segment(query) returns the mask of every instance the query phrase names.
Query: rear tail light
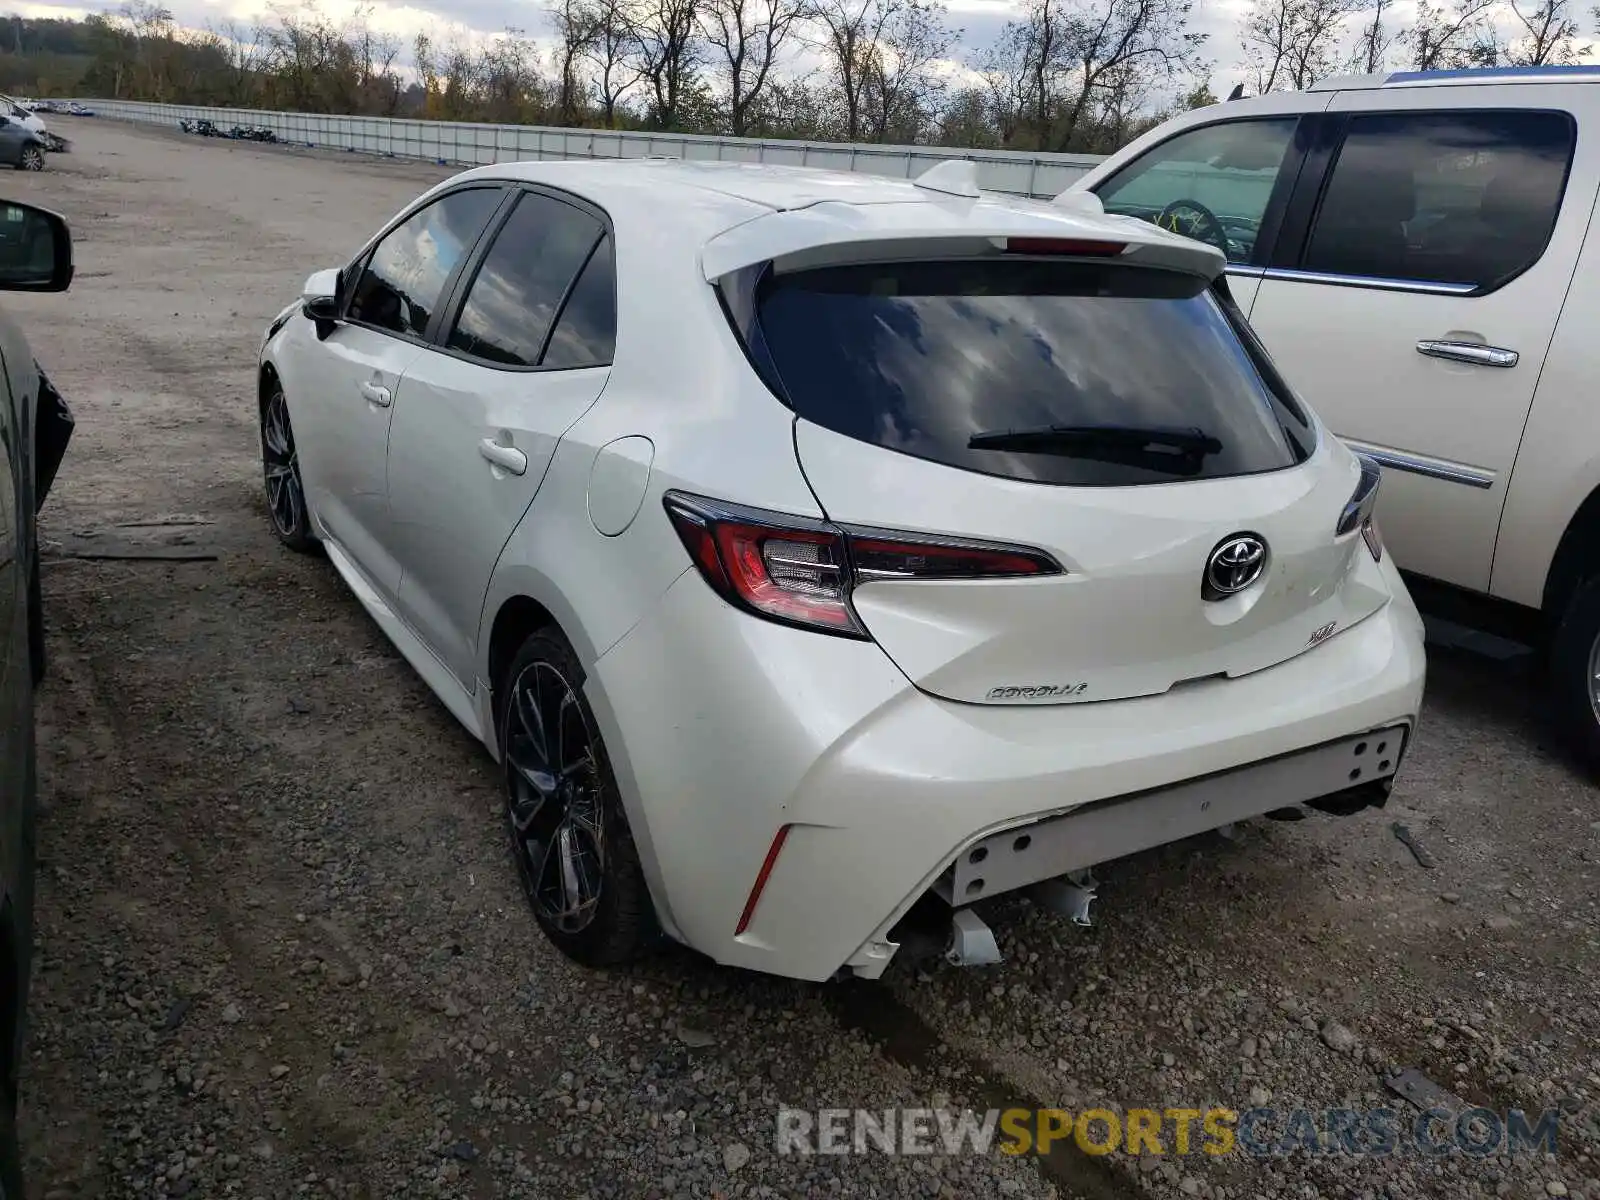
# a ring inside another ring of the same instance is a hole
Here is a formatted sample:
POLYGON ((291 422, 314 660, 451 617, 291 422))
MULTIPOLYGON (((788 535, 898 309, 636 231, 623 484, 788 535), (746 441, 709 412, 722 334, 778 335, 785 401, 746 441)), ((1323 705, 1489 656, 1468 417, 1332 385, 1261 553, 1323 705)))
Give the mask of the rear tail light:
POLYGON ((881 580, 979 580, 1062 574, 1062 567, 1047 554, 1027 548, 957 539, 931 539, 904 533, 845 526, 733 505, 670 491, 664 498, 665 509, 703 579, 729 602, 758 615, 784 623, 859 638, 868 636, 850 601, 854 587, 881 580))
POLYGON ((1381 535, 1373 517, 1381 479, 1381 466, 1369 455, 1357 454, 1360 470, 1360 477, 1355 491, 1343 509, 1335 533, 1339 538, 1359 530, 1368 549, 1375 561, 1381 561, 1383 546, 1381 535))

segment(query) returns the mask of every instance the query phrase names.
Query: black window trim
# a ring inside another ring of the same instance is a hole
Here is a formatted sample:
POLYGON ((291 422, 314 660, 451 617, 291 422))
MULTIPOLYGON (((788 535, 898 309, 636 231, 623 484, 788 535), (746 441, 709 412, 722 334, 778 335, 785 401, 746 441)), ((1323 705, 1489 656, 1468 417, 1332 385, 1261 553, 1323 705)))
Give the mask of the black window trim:
POLYGON ((370 240, 340 275, 349 271, 352 281, 359 282, 377 249, 389 235, 420 213, 454 195, 473 190, 490 190, 502 192, 501 197, 466 254, 447 277, 426 329, 421 336, 384 328, 349 316, 349 307, 354 294, 354 287, 341 285, 344 293, 339 299, 339 319, 346 324, 424 348, 432 346, 445 302, 450 298, 464 266, 473 259, 482 245, 487 231, 498 226, 512 191, 505 181, 477 180, 432 194, 409 208, 370 240))
POLYGON ((439 305, 439 325, 431 330, 427 348, 478 367, 514 374, 530 374, 611 369, 615 359, 615 341, 611 362, 574 366, 544 366, 543 360, 555 330, 579 281, 601 243, 610 237, 613 249, 613 322, 616 323, 617 265, 614 230, 609 214, 595 204, 562 189, 531 183, 513 181, 507 185, 510 199, 490 221, 486 235, 481 238, 446 291, 444 302, 439 305), (524 196, 529 194, 541 196, 573 207, 595 219, 602 228, 566 288, 553 314, 539 351, 539 363, 521 366, 490 361, 449 346, 449 339, 472 287, 499 234, 524 196))
POLYGON ((1136 158, 1091 188, 1097 198, 1103 189, 1163 147, 1178 139, 1199 131, 1240 124, 1293 120, 1296 124, 1263 212, 1250 262, 1228 265, 1228 270, 1237 275, 1252 275, 1268 263, 1280 239, 1283 218, 1301 177, 1318 113, 1279 112, 1247 114, 1188 125, 1153 144, 1136 158))
POLYGON ((1563 216, 1577 152, 1578 123, 1570 110, 1537 106, 1489 105, 1430 108, 1378 108, 1319 114, 1323 132, 1290 201, 1293 220, 1280 239, 1280 247, 1267 268, 1250 273, 1261 279, 1345 287, 1386 292, 1480 298, 1502 290, 1543 261, 1563 216), (1542 247, 1521 269, 1490 285, 1398 279, 1305 270, 1303 264, 1352 119, 1359 117, 1380 116, 1445 117, 1467 115, 1516 115, 1537 114, 1564 117, 1569 133, 1569 152, 1554 219, 1542 247))

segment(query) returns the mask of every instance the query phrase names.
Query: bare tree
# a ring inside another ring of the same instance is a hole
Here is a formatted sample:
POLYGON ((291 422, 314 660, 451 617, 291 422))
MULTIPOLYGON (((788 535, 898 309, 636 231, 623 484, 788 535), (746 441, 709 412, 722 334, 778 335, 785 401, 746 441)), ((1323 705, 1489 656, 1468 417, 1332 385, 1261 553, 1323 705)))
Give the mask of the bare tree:
POLYGON ((1522 33, 1507 45, 1503 58, 1507 65, 1519 66, 1567 65, 1576 62, 1578 56, 1575 40, 1580 32, 1578 24, 1571 15, 1570 0, 1545 0, 1526 14, 1518 0, 1509 0, 1509 7, 1522 28, 1522 33))
POLYGON ((948 83, 937 67, 948 58, 961 32, 945 24, 945 9, 923 0, 906 0, 884 26, 873 54, 868 58, 865 114, 871 139, 880 142, 889 141, 892 128, 897 139, 920 141, 924 127, 932 121, 948 83))
POLYGON ((700 12, 703 32, 713 53, 714 71, 725 95, 726 129, 735 136, 744 136, 751 126, 763 96, 796 25, 805 12, 804 0, 707 0, 700 12))
POLYGON ((1345 23, 1351 12, 1351 0, 1257 0, 1240 25, 1246 60, 1254 72, 1256 92, 1263 95, 1281 86, 1300 91, 1337 69, 1337 55, 1345 23))
POLYGON ((1403 38, 1410 51, 1413 70, 1432 70, 1491 64, 1498 55, 1498 38, 1493 26, 1493 12, 1500 0, 1457 0, 1453 8, 1438 7, 1429 0, 1418 0, 1415 22, 1403 38))
POLYGON ((1009 24, 983 66, 1001 128, 1011 127, 1006 140, 1046 150, 1081 150, 1104 145, 1106 137, 1096 121, 1105 114, 1122 111, 1124 97, 1153 83, 1170 83, 1180 72, 1195 70, 1204 36, 1189 31, 1190 0, 1031 0, 1023 19, 1009 24))
POLYGON ((1403 34, 1390 28, 1388 22, 1395 0, 1371 0, 1371 6, 1362 11, 1359 34, 1349 61, 1349 70, 1359 74, 1376 74, 1385 70, 1393 47, 1399 42, 1403 34))
POLYGON ((1001 134, 994 120, 990 95, 983 89, 971 86, 958 91, 943 108, 938 120, 938 141, 944 145, 972 149, 997 148, 1001 141, 1001 134))
POLYGON ((867 87, 880 53, 880 43, 885 27, 897 15, 904 0, 813 0, 811 17, 820 31, 815 45, 825 58, 835 101, 839 106, 842 120, 841 133, 845 140, 854 142, 862 139, 862 112, 867 87))
POLYGON ((514 123, 542 117, 549 106, 549 87, 541 72, 539 51, 533 41, 520 29, 508 28, 503 35, 490 42, 481 52, 481 65, 478 74, 481 91, 479 105, 489 120, 502 123, 514 123))
POLYGON ((247 106, 255 102, 260 71, 263 64, 263 31, 259 25, 244 26, 231 18, 209 28, 209 40, 223 61, 225 74, 221 84, 223 103, 238 106, 247 106))
POLYGON ((685 95, 695 89, 705 47, 698 20, 698 0, 640 0, 633 21, 641 73, 651 93, 651 120, 659 129, 679 128, 685 95))
POLYGON ((555 51, 559 122, 564 125, 576 125, 580 117, 587 89, 579 68, 598 32, 595 26, 595 13, 587 0, 552 0, 549 11, 559 43, 555 51))
POLYGON ((1041 144, 1054 106, 1054 77, 1052 70, 1059 22, 1053 19, 1052 0, 1035 0, 1026 20, 1008 22, 994 44, 972 64, 983 78, 993 120, 1004 146, 1024 141, 1035 147, 1041 144))
POLYGON ((632 19, 624 0, 586 0, 592 34, 580 53, 593 69, 593 78, 605 129, 616 129, 617 111, 625 96, 641 79, 642 71, 636 55, 638 44, 632 19))
POLYGON ((1069 13, 1061 54, 1069 73, 1052 148, 1063 152, 1080 145, 1083 120, 1096 102, 1128 85, 1128 80, 1169 82, 1181 69, 1193 69, 1204 35, 1188 31, 1191 0, 1104 0, 1102 9, 1080 8, 1069 13))

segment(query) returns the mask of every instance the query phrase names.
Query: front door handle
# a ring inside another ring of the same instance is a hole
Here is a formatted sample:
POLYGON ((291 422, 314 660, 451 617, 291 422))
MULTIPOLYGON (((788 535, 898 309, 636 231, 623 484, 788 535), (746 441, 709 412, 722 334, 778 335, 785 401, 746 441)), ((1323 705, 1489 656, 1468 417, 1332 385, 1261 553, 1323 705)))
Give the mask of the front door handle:
POLYGON ((370 382, 365 382, 360 385, 360 389, 364 397, 370 404, 380 407, 389 407, 392 402, 392 393, 389 388, 370 382))
POLYGON ((1417 342, 1416 351, 1426 356, 1473 365, 1506 368, 1516 367, 1520 357, 1517 351, 1486 345, 1481 343, 1436 339, 1425 339, 1417 342))
POLYGON ((503 445, 491 439, 484 439, 479 442, 479 453, 489 462, 511 474, 520 476, 526 473, 528 459, 524 453, 512 446, 503 445))

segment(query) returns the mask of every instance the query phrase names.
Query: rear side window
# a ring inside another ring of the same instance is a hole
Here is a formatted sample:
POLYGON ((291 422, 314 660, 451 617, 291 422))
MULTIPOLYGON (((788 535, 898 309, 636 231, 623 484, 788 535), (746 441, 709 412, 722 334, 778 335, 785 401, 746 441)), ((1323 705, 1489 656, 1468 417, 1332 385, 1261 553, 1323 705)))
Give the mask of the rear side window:
POLYGON ((547 335, 566 296, 605 230, 597 219, 577 207, 540 194, 526 194, 497 235, 472 284, 449 340, 450 348, 497 365, 525 368, 539 365, 547 335))
POLYGON ((1497 287, 1536 263, 1547 244, 1557 217, 1573 150, 1575 130, 1571 118, 1564 113, 1523 110, 1377 114, 1352 118, 1321 202, 1303 263, 1306 270, 1347 276, 1487 288, 1497 287))
POLYGON ((451 193, 421 209, 385 236, 377 245, 359 276, 347 312, 348 319, 391 332, 419 338, 423 337, 447 282, 475 242, 503 195, 498 188, 474 188, 451 193))
POLYGON ((541 365, 552 370, 608 365, 612 362, 616 331, 614 262, 610 235, 602 237, 567 298, 545 351, 541 365))
POLYGON ((828 429, 887 449, 986 474, 1046 484, 1116 486, 1246 474, 1290 467, 1309 453, 1311 430, 1293 400, 1268 384, 1229 313, 1198 277, 1126 266, 1036 259, 951 261, 855 265, 764 277, 756 289, 747 340, 753 359, 798 415, 828 429))

